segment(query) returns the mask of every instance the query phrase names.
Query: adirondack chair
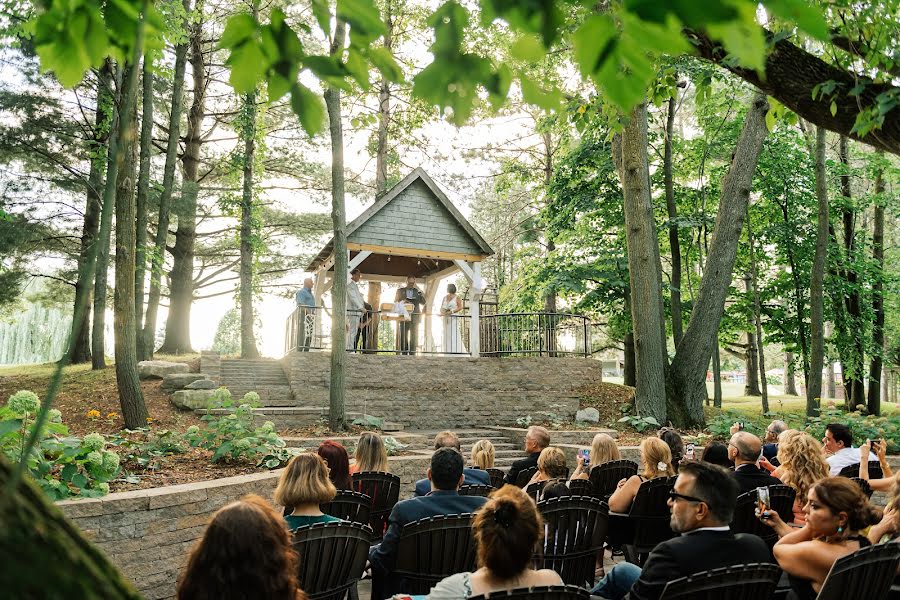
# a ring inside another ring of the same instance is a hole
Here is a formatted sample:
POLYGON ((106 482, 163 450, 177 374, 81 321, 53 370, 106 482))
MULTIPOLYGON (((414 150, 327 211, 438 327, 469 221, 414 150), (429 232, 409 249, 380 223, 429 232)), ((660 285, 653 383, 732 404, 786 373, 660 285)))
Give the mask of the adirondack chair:
MULTIPOLYGON (((770 527, 760 521, 756 514, 758 496, 756 489, 740 495, 737 500, 731 524, 732 531, 736 533, 747 533, 756 535, 763 539, 770 548, 774 545, 778 538, 777 533, 770 527)), ((774 485, 768 487, 770 497, 771 509, 775 510, 784 522, 790 522, 793 518, 793 505, 796 494, 795 490, 785 485, 774 485)))
POLYGON ((493 492, 495 488, 490 485, 469 484, 461 486, 458 491, 458 495, 488 497, 491 492, 493 492))
POLYGON ((300 566, 298 576, 300 585, 310 600, 342 600, 361 577, 367 561, 369 549, 372 539, 372 531, 368 525, 346 522, 331 522, 311 525, 298 528, 293 533, 293 545, 300 557, 300 566))
POLYGON ((348 490, 338 490, 337 494, 331 502, 320 505, 320 510, 325 514, 339 518, 343 520, 369 525, 372 508, 372 498, 365 494, 348 490))
POLYGON ((596 497, 602 500, 607 500, 615 490, 618 483, 621 479, 626 479, 638 473, 638 464, 629 460, 616 460, 607 462, 592 468, 589 475, 589 480, 592 485, 592 494, 596 497))
POLYGON ((393 474, 381 472, 361 472, 351 475, 351 483, 353 490, 370 496, 372 500, 372 507, 369 522, 373 532, 373 541, 378 542, 383 536, 387 528, 388 517, 399 498, 400 478, 393 474))
POLYGON ((668 582, 658 600, 754 600, 770 598, 779 580, 781 569, 776 565, 768 563, 749 563, 729 566, 698 573, 668 582))
POLYGON ((434 585, 449 575, 462 572, 476 570, 476 547, 471 525, 472 514, 460 514, 429 517, 404 526, 400 534, 394 571, 396 575, 403 578, 402 591, 409 594, 427 594, 434 585))
POLYGON ((607 504, 593 497, 579 496, 565 496, 542 501, 536 504, 544 520, 543 550, 535 555, 535 568, 547 568, 556 571, 565 583, 589 588, 593 586, 596 556, 603 548, 609 525, 607 504))
POLYGON ((489 598, 492 600, 589 600, 590 596, 588 590, 572 585, 557 585, 553 586, 539 586, 527 588, 518 588, 511 590, 498 591, 490 594, 471 596, 468 600, 486 600, 489 598))

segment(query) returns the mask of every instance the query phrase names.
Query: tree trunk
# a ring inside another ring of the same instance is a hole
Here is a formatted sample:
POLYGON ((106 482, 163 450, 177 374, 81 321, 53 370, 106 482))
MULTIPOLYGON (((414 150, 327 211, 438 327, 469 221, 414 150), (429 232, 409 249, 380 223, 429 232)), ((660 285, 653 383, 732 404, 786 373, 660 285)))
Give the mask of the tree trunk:
MULTIPOLYGON (((190 55, 193 83, 193 100, 189 115, 182 164, 183 177, 181 202, 176 212, 178 220, 174 246, 171 251, 173 258, 173 267, 169 274, 170 301, 164 342, 159 351, 164 353, 179 354, 193 352, 190 337, 190 316, 193 297, 193 264, 196 235, 196 215, 199 186, 198 177, 202 139, 202 126, 205 113, 205 102, 207 83, 206 67, 203 52, 203 18, 198 16, 198 20, 193 26, 189 42, 191 50, 190 55)), ((199 2, 197 8, 198 15, 202 14, 199 2)))
POLYGON ((368 327, 369 332, 366 337, 367 345, 366 349, 371 350, 377 350, 379 346, 378 335, 380 323, 380 301, 382 289, 382 282, 368 281, 368 296, 367 301, 373 308, 371 317, 371 321, 368 327))
POLYGON ((625 334, 624 343, 624 379, 623 383, 627 386, 636 387, 636 365, 635 348, 634 335, 633 330, 625 334))
POLYGON ((680 343, 683 336, 683 330, 681 300, 681 258, 678 225, 677 220, 677 205, 675 199, 672 157, 675 114, 675 96, 669 99, 665 135, 664 158, 664 180, 667 210, 669 222, 668 230, 671 258, 671 280, 670 305, 674 343, 676 348, 680 343))
MULTIPOLYGON (((391 94, 390 83, 386 78, 382 77, 379 87, 379 101, 378 126, 376 152, 376 197, 380 197, 387 189, 388 136, 391 117, 391 94)), ((393 23, 390 0, 386 0, 384 8, 384 18, 387 31, 384 36, 384 48, 392 52, 393 40, 392 36, 393 30, 393 23)))
MULTIPOLYGON (((345 409, 344 392, 346 349, 346 296, 348 272, 348 259, 346 245, 345 187, 344 172, 343 135, 341 117, 341 100, 339 88, 329 86, 324 93, 325 102, 328 116, 332 156, 331 174, 332 180, 332 220, 334 232, 333 245, 335 260, 332 293, 332 339, 329 408, 329 425, 332 431, 339 431, 345 428, 345 409)), ((330 53, 340 55, 343 51, 346 32, 346 24, 338 18, 330 53)))
POLYGON ((113 100, 111 93, 112 79, 112 67, 107 61, 98 72, 94 135, 90 148, 90 168, 86 194, 86 204, 78 262, 78 276, 75 286, 75 302, 73 308, 73 348, 71 352, 71 362, 77 364, 91 361, 90 313, 87 309, 90 303, 93 280, 92 274, 96 263, 96 251, 91 252, 96 243, 100 224, 101 206, 104 184, 106 150, 112 118, 111 107, 113 100))
MULTIPOLYGON (((826 129, 817 126, 815 145, 813 150, 815 167, 817 206, 817 229, 814 258, 810 276, 810 359, 809 374, 806 389, 806 414, 811 417, 816 416, 822 394, 822 372, 825 359, 824 346, 824 283, 829 237, 829 221, 828 186, 825 155, 826 137, 826 129)), ((832 364, 829 360, 830 397, 834 398, 834 376, 832 364)))
MULTIPOLYGON (((143 319, 144 293, 148 220, 148 212, 150 181, 150 164, 153 129, 153 61, 150 53, 145 53, 143 63, 142 86, 142 103, 139 170, 136 197, 135 236, 135 263, 134 296, 135 322, 139 333, 143 319)), ((150 359, 142 343, 137 343, 138 360, 150 359)), ((138 335, 136 339, 140 340, 142 336, 138 335)))
MULTIPOLYGON (((188 43, 175 46, 175 60, 172 98, 168 126, 169 135, 167 145, 162 188, 159 201, 159 213, 157 229, 154 240, 154 248, 151 258, 149 293, 144 324, 140 337, 139 354, 151 359, 155 349, 155 339, 158 307, 161 294, 161 279, 167 243, 170 206, 175 180, 175 170, 178 157, 180 123, 183 101, 183 94, 188 48, 188 43)), ((190 14, 190 0, 183 0, 185 13, 190 14)))
MULTIPOLYGON (((254 331, 253 288, 253 279, 254 263, 253 248, 254 236, 258 234, 254 230, 254 209, 253 198, 256 122, 257 117, 256 92, 245 95, 244 108, 239 118, 245 120, 241 125, 241 134, 244 139, 243 185, 241 207, 240 250, 240 299, 241 321, 241 358, 255 358, 259 357, 254 331)), ((258 12, 254 3, 254 14, 258 12)))
MULTIPOLYGON (((747 351, 745 357, 745 381, 744 396, 761 396, 761 392, 759 384, 758 357, 758 347, 754 324, 755 319, 751 318, 751 328, 745 332, 746 337, 747 351)), ((749 277, 745 277, 745 285, 747 293, 751 292, 749 277)))
POLYGON ((671 372, 672 384, 670 390, 673 400, 683 405, 685 417, 680 427, 703 425, 704 421, 703 406, 706 396, 705 378, 711 355, 715 347, 725 301, 730 285, 744 218, 746 214, 753 177, 763 142, 768 132, 765 122, 768 105, 764 94, 759 93, 754 96, 728 172, 723 180, 718 214, 698 295, 684 336, 677 349, 671 372))
MULTIPOLYGON (((836 398, 836 381, 834 364, 834 360, 830 357, 826 357, 825 378, 826 397, 832 399, 836 398)), ((833 331, 833 324, 830 322, 825 322, 824 333, 826 339, 830 339, 833 331)))
POLYGON ((799 395, 796 386, 796 377, 794 363, 794 354, 791 352, 786 352, 784 360, 784 394, 798 396, 799 395))
POLYGON ((752 225, 748 211, 747 224, 748 240, 749 244, 751 267, 751 281, 754 300, 753 313, 753 320, 755 327, 755 333, 757 354, 758 380, 760 389, 762 414, 769 413, 768 386, 765 373, 765 364, 764 341, 761 320, 761 308, 758 278, 758 264, 756 258, 755 242, 753 234, 752 225))
POLYGON ((873 259, 876 273, 872 285, 873 318, 872 331, 873 348, 869 372, 868 407, 868 413, 880 416, 881 400, 881 385, 885 339, 884 331, 885 327, 884 297, 883 292, 884 262, 884 201, 885 185, 883 175, 883 166, 879 166, 876 176, 875 187, 877 197, 875 201, 872 245, 873 259))
MULTIPOLYGON (((839 149, 840 161, 843 168, 840 178, 843 201, 842 217, 846 266, 845 274, 848 291, 844 296, 845 300, 847 324, 850 332, 862 332, 861 302, 858 284, 858 274, 854 265, 856 261, 855 228, 856 211, 852 208, 848 138, 843 135, 840 139, 839 149)), ((859 405, 865 405, 864 372, 864 341, 862 335, 852 334, 849 365, 844 365, 843 375, 845 388, 850 392, 847 404, 850 411, 859 405)))
POLYGON ((666 379, 667 359, 661 285, 661 271, 658 242, 649 187, 647 147, 647 105, 643 101, 632 112, 621 134, 617 136, 614 146, 614 158, 624 194, 624 209, 630 282, 632 319, 635 349, 636 375, 635 405, 637 414, 645 417, 651 416, 664 424, 667 415, 666 396, 666 379))
POLYGON ((721 408, 723 398, 722 389, 721 368, 721 364, 719 344, 717 339, 715 349, 712 356, 713 378, 714 387, 713 406, 716 408, 721 408))

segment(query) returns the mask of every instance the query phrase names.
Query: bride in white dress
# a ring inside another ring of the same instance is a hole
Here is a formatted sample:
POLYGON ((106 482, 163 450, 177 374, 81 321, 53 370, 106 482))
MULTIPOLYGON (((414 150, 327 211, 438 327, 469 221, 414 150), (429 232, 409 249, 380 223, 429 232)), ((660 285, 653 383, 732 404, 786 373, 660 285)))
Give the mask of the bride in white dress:
POLYGON ((447 295, 445 296, 441 305, 441 311, 443 326, 443 352, 450 354, 465 354, 467 351, 463 343, 460 330, 460 326, 463 321, 457 315, 463 308, 462 302, 456 293, 456 286, 450 283, 447 288, 447 295))

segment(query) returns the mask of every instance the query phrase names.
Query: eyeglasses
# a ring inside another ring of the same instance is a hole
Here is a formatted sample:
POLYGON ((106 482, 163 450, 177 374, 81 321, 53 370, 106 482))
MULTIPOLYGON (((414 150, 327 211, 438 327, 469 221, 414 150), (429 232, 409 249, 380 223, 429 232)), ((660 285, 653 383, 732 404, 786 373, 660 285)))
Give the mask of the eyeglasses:
POLYGON ((668 498, 673 501, 682 500, 690 502, 699 503, 703 502, 708 504, 709 503, 705 500, 691 496, 681 494, 671 490, 668 494, 668 498))

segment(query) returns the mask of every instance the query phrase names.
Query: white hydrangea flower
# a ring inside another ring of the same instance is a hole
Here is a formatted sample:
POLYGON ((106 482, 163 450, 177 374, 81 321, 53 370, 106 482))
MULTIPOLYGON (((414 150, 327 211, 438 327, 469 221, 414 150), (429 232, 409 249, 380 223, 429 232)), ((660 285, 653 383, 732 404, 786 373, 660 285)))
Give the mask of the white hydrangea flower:
POLYGON ((40 408, 40 400, 36 394, 27 390, 21 390, 10 397, 7 404, 12 411, 19 415, 23 415, 28 414, 33 415, 37 413, 40 408))
POLYGON ((193 426, 188 427, 186 431, 187 435, 196 435, 200 432, 200 428, 196 425, 191 425, 193 426))
POLYGON ((99 433, 90 433, 84 436, 82 443, 84 447, 92 451, 98 451, 103 449, 105 445, 105 439, 103 435, 99 433))
POLYGON ((97 466, 102 467, 103 463, 103 457, 100 451, 92 451, 87 454, 86 460, 90 463, 97 466))
POLYGON ((50 423, 62 423, 62 412, 57 409, 50 409, 48 416, 50 423))
POLYGON ((102 469, 108 473, 113 473, 119 468, 120 462, 120 456, 114 452, 108 451, 104 451, 102 454, 102 469))

